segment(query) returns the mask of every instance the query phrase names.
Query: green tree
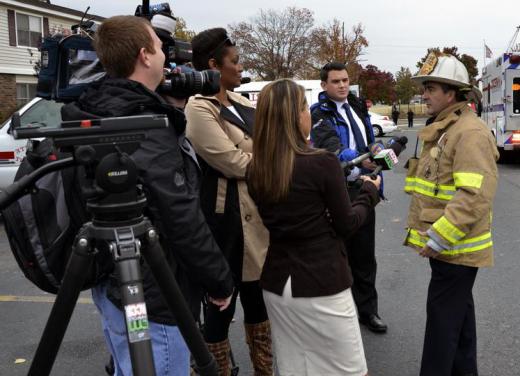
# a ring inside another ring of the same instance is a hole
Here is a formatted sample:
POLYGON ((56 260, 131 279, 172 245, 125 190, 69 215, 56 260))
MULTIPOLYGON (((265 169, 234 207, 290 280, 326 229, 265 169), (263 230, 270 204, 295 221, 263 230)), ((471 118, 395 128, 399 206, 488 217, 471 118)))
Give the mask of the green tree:
POLYGON ((470 83, 475 84, 476 82, 476 78, 479 74, 477 65, 478 61, 473 56, 465 54, 460 54, 458 51, 458 47, 454 46, 452 47, 443 47, 442 52, 440 47, 428 48, 426 53, 424 57, 417 63, 417 67, 420 69, 426 60, 426 59, 430 52, 435 52, 433 53, 439 54, 443 53, 452 55, 459 59, 465 66, 468 72, 470 83))
POLYGON ((395 75, 395 90, 397 98, 400 102, 404 104, 408 104, 414 95, 418 92, 416 84, 412 80, 412 74, 409 68, 401 67, 399 71, 395 75))

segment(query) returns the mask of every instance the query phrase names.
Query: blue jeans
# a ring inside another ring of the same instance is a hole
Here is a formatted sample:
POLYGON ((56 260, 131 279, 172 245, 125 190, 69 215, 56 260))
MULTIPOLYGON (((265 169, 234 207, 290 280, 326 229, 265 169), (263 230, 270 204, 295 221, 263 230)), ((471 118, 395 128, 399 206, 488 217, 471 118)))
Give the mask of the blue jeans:
MULTIPOLYGON (((107 283, 103 283, 92 289, 92 294, 93 300, 101 314, 102 320, 102 326, 106 342, 113 357, 116 371, 115 376, 132 376, 132 368, 126 330, 126 326, 123 311, 119 310, 107 297, 107 283)), ((179 331, 178 327, 174 326, 156 323, 150 321, 150 334, 152 341, 152 348, 156 373, 159 376, 188 376, 190 373, 190 353, 184 340, 179 331)))

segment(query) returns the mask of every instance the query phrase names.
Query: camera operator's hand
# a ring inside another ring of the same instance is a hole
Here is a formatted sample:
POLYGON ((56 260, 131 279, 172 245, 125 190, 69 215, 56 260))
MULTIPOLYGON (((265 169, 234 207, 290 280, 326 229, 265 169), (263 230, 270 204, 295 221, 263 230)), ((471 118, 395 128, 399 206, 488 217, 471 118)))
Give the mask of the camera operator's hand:
POLYGON ((167 102, 175 107, 182 109, 184 109, 187 102, 187 99, 185 98, 177 98, 167 95, 162 95, 163 99, 165 99, 167 102))
POLYGON ((375 164, 371 159, 366 159, 361 162, 361 165, 362 167, 371 171, 375 170, 375 169, 377 166, 376 162, 375 164))
POLYGON ((378 190, 380 189, 381 180, 381 176, 378 175, 375 180, 370 177, 365 175, 361 175, 359 178, 364 182, 368 182, 367 181, 375 185, 378 190))
POLYGON ((229 297, 225 298, 217 299, 210 297, 208 297, 208 301, 213 304, 219 307, 219 311, 222 311, 226 309, 230 304, 233 295, 232 293, 229 297))

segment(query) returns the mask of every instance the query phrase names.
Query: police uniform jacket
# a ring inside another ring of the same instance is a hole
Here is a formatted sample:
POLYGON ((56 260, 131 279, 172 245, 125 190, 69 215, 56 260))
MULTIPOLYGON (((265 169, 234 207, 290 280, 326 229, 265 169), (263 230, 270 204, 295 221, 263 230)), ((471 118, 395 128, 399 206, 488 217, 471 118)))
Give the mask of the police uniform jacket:
POLYGON ((445 262, 475 267, 491 266, 493 262, 492 250, 493 246, 491 230, 492 202, 496 191, 498 176, 496 164, 498 153, 492 134, 483 123, 470 109, 466 101, 452 105, 440 113, 430 125, 421 130, 418 136, 423 145, 419 159, 410 160, 408 174, 404 190, 412 196, 408 220, 408 231, 404 244, 419 250, 432 238, 443 249, 437 259, 445 262), (429 235, 423 237, 424 231, 429 235))
POLYGON ((252 281, 259 280, 268 247, 269 235, 261 220, 256 206, 248 192, 245 177, 247 167, 252 157, 253 145, 252 140, 254 117, 254 108, 246 97, 229 91, 227 96, 242 119, 240 119, 218 101, 217 97, 197 95, 190 98, 185 110, 187 121, 187 135, 197 153, 206 164, 201 190, 201 203, 208 222, 218 243, 228 260, 235 277, 239 281, 252 281))

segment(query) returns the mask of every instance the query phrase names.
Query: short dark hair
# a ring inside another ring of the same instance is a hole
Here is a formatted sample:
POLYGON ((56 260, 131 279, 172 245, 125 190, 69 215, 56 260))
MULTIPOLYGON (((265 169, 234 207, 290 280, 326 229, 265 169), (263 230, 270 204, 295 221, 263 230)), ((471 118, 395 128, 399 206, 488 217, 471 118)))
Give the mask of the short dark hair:
POLYGON ((231 40, 225 28, 213 28, 202 31, 191 40, 193 55, 192 61, 195 69, 200 70, 209 69, 209 65, 208 63, 209 59, 214 58, 218 65, 222 65, 224 56, 227 54, 227 47, 236 45, 231 40))
POLYGON ((99 58, 104 68, 111 77, 118 78, 127 78, 134 72, 135 66, 140 49, 142 48, 151 53, 155 53, 154 44, 150 31, 153 31, 151 24, 147 19, 141 17, 131 16, 115 16, 105 20, 98 29, 94 38, 94 47, 99 58))
POLYGON ((320 73, 320 80, 326 82, 328 78, 328 73, 333 70, 341 71, 343 70, 347 70, 346 65, 340 62, 334 61, 335 62, 330 62, 326 64, 321 68, 320 73))

